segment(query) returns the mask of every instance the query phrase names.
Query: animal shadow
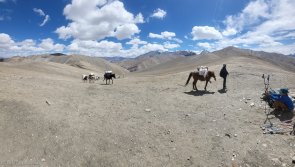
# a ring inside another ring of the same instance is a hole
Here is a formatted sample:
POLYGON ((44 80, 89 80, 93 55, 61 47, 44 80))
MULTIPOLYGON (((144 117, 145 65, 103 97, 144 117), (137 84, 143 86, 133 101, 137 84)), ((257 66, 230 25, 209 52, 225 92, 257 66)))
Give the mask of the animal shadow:
POLYGON ((281 111, 273 110, 274 111, 270 112, 270 115, 273 115, 281 121, 281 122, 289 120, 292 120, 293 116, 294 118, 294 113, 292 112, 281 111))
POLYGON ((213 94, 216 92, 204 91, 206 90, 201 90, 193 91, 193 90, 189 92, 183 92, 186 94, 196 96, 202 96, 206 94, 213 94))
POLYGON ((226 89, 225 89, 221 89, 217 91, 221 94, 228 92, 227 91, 226 89))

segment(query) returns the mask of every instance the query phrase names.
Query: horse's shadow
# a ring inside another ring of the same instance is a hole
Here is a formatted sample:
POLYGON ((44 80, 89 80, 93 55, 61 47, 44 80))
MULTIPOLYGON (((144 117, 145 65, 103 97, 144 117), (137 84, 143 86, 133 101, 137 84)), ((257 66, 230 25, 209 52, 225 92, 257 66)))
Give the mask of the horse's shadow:
POLYGON ((201 90, 193 91, 193 90, 189 92, 183 92, 186 94, 196 96, 202 96, 206 94, 213 94, 216 92, 204 91, 206 90, 201 90))
POLYGON ((108 84, 102 83, 99 85, 111 85, 113 84, 108 84))
POLYGON ((292 112, 287 112, 274 110, 268 114, 273 115, 281 121, 281 122, 289 120, 292 120, 293 116, 294 118, 294 113, 292 112))

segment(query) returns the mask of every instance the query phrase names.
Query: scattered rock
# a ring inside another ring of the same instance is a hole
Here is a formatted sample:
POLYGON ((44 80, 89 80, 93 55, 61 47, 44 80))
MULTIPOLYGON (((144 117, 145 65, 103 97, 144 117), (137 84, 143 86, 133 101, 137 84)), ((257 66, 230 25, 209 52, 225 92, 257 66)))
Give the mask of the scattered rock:
POLYGON ((151 112, 151 109, 145 109, 146 112, 151 112))
POLYGON ((190 156, 186 159, 189 160, 193 159, 192 158, 192 156, 190 156))
POLYGON ((43 158, 40 160, 43 162, 47 161, 43 158))
POLYGON ((255 105, 253 102, 249 105, 252 107, 255 105))
POLYGON ((186 117, 189 117, 191 115, 189 114, 185 114, 186 117))
POLYGON ((227 133, 224 135, 228 137, 231 138, 231 135, 227 133))
POLYGON ((51 104, 47 99, 46 102, 48 105, 52 105, 51 104))
POLYGON ((292 163, 295 164, 295 156, 293 156, 292 159, 292 163))
POLYGON ((234 137, 237 137, 237 134, 234 134, 234 137))
POLYGON ((251 98, 247 98, 247 100, 251 100, 251 98))
POLYGON ((263 147, 267 147, 267 144, 262 144, 263 147))
POLYGON ((272 158, 271 160, 273 163, 273 165, 281 165, 281 160, 278 158, 272 158))

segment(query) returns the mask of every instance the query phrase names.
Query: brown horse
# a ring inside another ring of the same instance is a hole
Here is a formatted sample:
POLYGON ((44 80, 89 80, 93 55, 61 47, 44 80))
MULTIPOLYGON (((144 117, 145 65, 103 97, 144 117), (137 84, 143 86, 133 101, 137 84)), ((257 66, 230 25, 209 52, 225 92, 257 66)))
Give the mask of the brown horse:
POLYGON ((186 83, 185 85, 186 87, 189 82, 191 77, 193 77, 194 81, 193 82, 193 88, 194 90, 198 90, 196 84, 198 80, 202 81, 206 81, 205 88, 204 87, 205 91, 208 83, 209 82, 211 83, 210 79, 213 77, 215 80, 216 82, 216 78, 215 75, 213 71, 208 71, 207 75, 206 76, 205 78, 204 76, 199 74, 199 72, 192 72, 190 73, 186 83))

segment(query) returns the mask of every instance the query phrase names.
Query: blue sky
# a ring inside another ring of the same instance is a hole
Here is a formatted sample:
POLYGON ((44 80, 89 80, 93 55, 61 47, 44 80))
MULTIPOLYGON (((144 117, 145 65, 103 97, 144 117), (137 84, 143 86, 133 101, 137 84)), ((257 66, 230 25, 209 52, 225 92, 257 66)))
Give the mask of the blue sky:
POLYGON ((164 0, 39 0, 0 0, 0 57, 6 57, 18 55, 27 55, 60 52, 70 54, 81 54, 93 56, 113 56, 134 57, 150 51, 158 50, 163 51, 188 50, 198 52, 205 50, 213 51, 229 46, 289 54, 295 53, 295 19, 292 19, 295 14, 295 0, 289 0, 164 0))

